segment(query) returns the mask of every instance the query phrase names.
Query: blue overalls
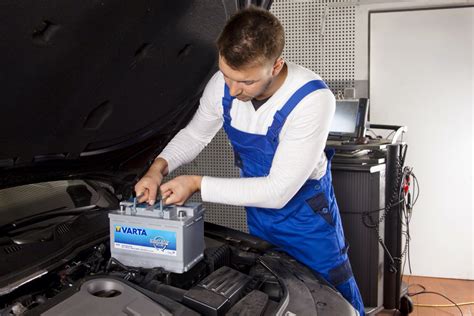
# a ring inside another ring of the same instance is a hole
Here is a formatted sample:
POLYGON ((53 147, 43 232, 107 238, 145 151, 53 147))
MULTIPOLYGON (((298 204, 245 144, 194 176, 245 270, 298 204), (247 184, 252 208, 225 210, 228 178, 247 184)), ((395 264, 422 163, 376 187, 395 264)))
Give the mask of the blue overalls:
MULTIPOLYGON (((331 165, 332 152, 326 152, 328 162, 326 174, 319 180, 307 180, 293 198, 281 209, 246 207, 248 226, 251 234, 265 240, 282 249, 293 257, 311 268, 336 287, 349 302, 359 311, 360 315, 364 315, 363 302, 352 272, 348 257, 339 211, 332 186, 331 165)), ((326 84, 320 80, 315 80, 307 83, 294 93, 282 108, 276 112, 273 122, 265 135, 250 134, 239 130, 232 127, 230 113, 233 99, 226 84, 224 88, 223 106, 224 128, 233 147, 235 156, 236 164, 240 169, 242 177, 263 177, 269 174, 272 163, 279 141, 279 134, 289 114, 305 96, 319 89, 327 89, 326 84)))

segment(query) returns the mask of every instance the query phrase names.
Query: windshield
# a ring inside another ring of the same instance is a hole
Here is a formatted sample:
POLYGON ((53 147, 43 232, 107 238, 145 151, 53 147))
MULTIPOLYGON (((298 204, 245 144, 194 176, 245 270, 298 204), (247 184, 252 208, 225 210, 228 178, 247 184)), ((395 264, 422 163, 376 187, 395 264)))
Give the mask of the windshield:
POLYGON ((98 193, 93 187, 83 180, 64 180, 60 181, 47 182, 35 184, 31 184, 0 190, 0 226, 4 225, 23 218, 46 212, 65 210, 92 205, 96 205, 101 196, 98 193))

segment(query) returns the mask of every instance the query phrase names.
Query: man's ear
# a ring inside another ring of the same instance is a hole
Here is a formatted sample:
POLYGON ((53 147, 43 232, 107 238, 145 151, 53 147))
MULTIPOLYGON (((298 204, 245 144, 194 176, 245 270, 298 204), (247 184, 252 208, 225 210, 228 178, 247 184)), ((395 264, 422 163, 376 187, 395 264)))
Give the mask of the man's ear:
POLYGON ((272 72, 272 76, 274 76, 278 75, 281 70, 282 70, 284 65, 284 61, 282 57, 278 57, 273 66, 272 72))

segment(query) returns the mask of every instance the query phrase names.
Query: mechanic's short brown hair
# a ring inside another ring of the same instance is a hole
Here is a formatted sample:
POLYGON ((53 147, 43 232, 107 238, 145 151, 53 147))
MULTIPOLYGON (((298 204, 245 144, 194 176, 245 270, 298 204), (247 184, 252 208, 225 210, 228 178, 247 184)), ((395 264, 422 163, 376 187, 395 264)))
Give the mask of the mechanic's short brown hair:
POLYGON ((278 19, 272 14, 266 10, 255 6, 251 6, 238 12, 232 16, 226 24, 217 41, 218 50, 220 55, 224 58, 227 64, 234 69, 260 64, 267 60, 275 60, 282 55, 284 44, 284 31, 282 26, 278 19))

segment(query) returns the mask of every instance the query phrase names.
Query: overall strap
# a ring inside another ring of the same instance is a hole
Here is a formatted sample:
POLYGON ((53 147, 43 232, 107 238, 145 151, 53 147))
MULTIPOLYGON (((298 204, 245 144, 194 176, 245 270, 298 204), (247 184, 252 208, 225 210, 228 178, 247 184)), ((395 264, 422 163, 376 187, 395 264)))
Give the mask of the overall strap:
POLYGON ((300 88, 290 97, 286 103, 280 110, 276 112, 274 116, 272 125, 268 128, 267 135, 274 141, 278 142, 278 137, 281 130, 287 118, 292 111, 296 106, 304 97, 313 92, 320 89, 329 89, 323 80, 314 80, 308 82, 300 88))
POLYGON ((225 83, 224 86, 224 95, 222 99, 223 111, 224 122, 227 124, 230 124, 231 120, 230 111, 232 106, 232 102, 234 98, 230 94, 228 86, 225 83))

